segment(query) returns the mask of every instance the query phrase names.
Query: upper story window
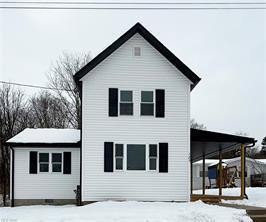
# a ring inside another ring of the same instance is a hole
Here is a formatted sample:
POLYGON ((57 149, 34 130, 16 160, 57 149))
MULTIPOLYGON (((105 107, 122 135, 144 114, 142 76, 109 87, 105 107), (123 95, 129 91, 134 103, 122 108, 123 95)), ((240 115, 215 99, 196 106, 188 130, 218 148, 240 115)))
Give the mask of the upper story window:
POLYGON ((39 153, 39 172, 49 172, 49 153, 39 153))
MULTIPOLYGON (((140 97, 136 101, 140 100, 140 111, 138 111, 138 115, 145 116, 153 116, 157 118, 165 118, 165 89, 156 89, 154 90, 145 90, 141 91, 140 97)), ((108 115, 111 117, 117 117, 121 115, 133 115, 134 113, 133 90, 120 90, 117 88, 109 88, 108 101, 108 115)))
POLYGON ((52 153, 52 172, 62 172, 62 154, 60 153, 52 153))
POLYGON ((154 114, 154 94, 153 96, 154 92, 152 91, 141 91, 141 115, 153 116, 154 114))
POLYGON ((131 91, 125 90, 121 90, 120 93, 120 115, 133 115, 133 92, 131 91))
POLYGON ((141 48, 139 47, 134 47, 134 56, 141 56, 141 48))

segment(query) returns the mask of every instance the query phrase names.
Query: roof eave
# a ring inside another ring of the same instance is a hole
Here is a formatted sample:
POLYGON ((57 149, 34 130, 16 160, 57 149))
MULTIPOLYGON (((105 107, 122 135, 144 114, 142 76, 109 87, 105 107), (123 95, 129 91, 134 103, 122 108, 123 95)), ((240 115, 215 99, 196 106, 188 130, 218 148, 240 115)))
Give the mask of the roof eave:
POLYGON ((20 143, 10 142, 6 142, 5 144, 12 147, 16 147, 39 148, 45 148, 45 147, 49 148, 53 147, 56 148, 63 148, 80 147, 81 143, 80 142, 62 143, 31 143, 20 143))

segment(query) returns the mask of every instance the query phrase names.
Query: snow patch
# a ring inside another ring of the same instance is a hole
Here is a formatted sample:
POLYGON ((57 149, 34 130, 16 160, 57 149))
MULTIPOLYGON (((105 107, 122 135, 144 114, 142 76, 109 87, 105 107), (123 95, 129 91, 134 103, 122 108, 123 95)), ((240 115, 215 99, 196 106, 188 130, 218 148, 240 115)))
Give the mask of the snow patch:
POLYGON ((60 222, 117 222, 174 222, 178 221, 187 222, 249 222, 253 221, 246 214, 245 210, 221 207, 219 206, 205 204, 201 201, 186 203, 145 202, 133 202, 135 201, 121 202, 108 201, 104 202, 100 202, 80 207, 73 206, 69 205, 65 206, 29 206, 9 208, 0 208, 0 221, 9 219, 10 221, 15 220, 18 222, 60 222))
POLYGON ((80 141, 80 130, 74 129, 65 129, 45 128, 41 128, 35 129, 31 128, 27 128, 21 132, 7 141, 7 142, 14 143, 76 143, 80 141))

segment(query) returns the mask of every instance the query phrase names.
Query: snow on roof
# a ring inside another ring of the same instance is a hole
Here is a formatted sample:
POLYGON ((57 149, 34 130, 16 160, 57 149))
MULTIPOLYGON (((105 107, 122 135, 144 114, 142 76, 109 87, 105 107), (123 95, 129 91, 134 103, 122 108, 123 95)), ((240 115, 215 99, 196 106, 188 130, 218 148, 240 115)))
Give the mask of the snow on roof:
MULTIPOLYGON (((210 165, 219 163, 219 160, 217 159, 205 159, 205 163, 206 165, 210 165)), ((204 161, 200 160, 198 161, 192 164, 202 164, 203 162, 204 161)))
MULTIPOLYGON (((217 159, 205 159, 205 164, 209 166, 215 165, 219 163, 219 160, 217 159)), ((246 158, 247 162, 248 161, 264 164, 266 164, 266 159, 254 159, 247 157, 246 158)), ((224 164, 228 164, 233 162, 236 161, 240 161, 240 157, 234 157, 236 158, 226 159, 222 159, 222 161, 224 164)), ((192 164, 200 165, 204 162, 201 160, 198 161, 192 164)))
POLYGON ((30 128, 26 128, 21 132, 7 141, 9 143, 76 143, 80 141, 80 130, 74 129, 65 129, 45 128, 36 128, 38 129, 30 128))

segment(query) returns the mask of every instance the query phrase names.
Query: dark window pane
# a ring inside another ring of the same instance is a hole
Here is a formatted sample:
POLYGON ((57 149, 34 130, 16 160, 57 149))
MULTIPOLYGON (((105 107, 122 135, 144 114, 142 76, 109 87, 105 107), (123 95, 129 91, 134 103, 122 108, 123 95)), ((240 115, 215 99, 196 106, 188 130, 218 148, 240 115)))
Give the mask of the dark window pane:
POLYGON ((49 164, 40 164, 40 172, 49 172, 49 164))
POLYGON ((52 171, 55 172, 61 172, 62 170, 61 171, 62 165, 60 164, 53 164, 52 167, 52 171))
POLYGON ((141 115, 154 115, 154 106, 153 102, 152 104, 145 104, 141 103, 141 115))
POLYGON ((152 157, 157 157, 157 145, 155 144, 151 144, 153 145, 149 145, 149 149, 150 147, 149 152, 149 156, 152 157))
POLYGON ((141 102, 153 102, 153 91, 142 91, 141 94, 141 102))
POLYGON ((156 170, 156 159, 154 158, 150 158, 150 162, 149 164, 150 166, 149 165, 150 170, 156 170))
POLYGON ((60 153, 53 153, 52 156, 52 162, 62 162, 62 154, 60 153))
POLYGON ((123 102, 132 102, 132 91, 120 91, 120 101, 123 102))
POLYGON ((49 162, 49 153, 39 153, 39 162, 49 162))
POLYGON ((116 149, 115 154, 117 156, 123 156, 123 144, 117 144, 115 145, 116 149))
POLYGON ((145 145, 127 145, 127 170, 145 170, 145 145))
POLYGON ((120 115, 133 115, 133 103, 120 103, 120 115))
POLYGON ((123 159, 121 158, 116 158, 116 169, 118 170, 122 170, 123 168, 123 159))

